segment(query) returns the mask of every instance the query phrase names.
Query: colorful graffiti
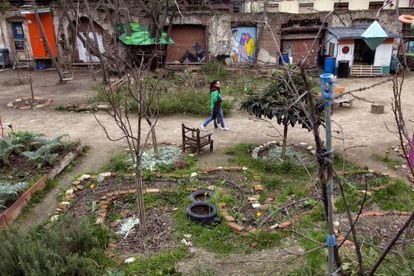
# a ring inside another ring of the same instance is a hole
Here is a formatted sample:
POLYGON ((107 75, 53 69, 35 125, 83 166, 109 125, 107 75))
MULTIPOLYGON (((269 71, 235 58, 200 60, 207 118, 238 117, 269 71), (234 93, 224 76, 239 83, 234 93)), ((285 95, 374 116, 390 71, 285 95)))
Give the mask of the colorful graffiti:
POLYGON ((255 48, 256 42, 256 27, 237 27, 231 29, 231 37, 230 41, 231 49, 231 61, 233 64, 248 63, 254 63, 256 54, 255 48))

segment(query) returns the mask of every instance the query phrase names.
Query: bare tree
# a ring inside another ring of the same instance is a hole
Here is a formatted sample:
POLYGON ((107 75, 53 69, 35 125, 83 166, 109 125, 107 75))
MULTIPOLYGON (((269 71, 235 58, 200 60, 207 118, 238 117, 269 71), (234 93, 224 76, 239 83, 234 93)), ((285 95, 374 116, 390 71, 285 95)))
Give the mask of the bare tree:
MULTIPOLYGON (((167 21, 171 24, 173 14, 171 10, 177 7, 173 5, 169 6, 169 1, 154 1, 150 2, 144 1, 139 1, 138 6, 139 11, 143 13, 150 19, 149 27, 154 43, 149 49, 135 48, 140 54, 138 60, 127 60, 116 53, 101 53, 97 43, 96 35, 94 35, 94 46, 86 48, 99 58, 103 69, 112 61, 119 60, 125 65, 127 74, 126 86, 121 89, 114 89, 111 85, 103 86, 104 97, 110 106, 109 114, 122 133, 120 137, 113 137, 107 130, 104 124, 95 116, 97 121, 104 131, 108 139, 112 141, 124 140, 128 146, 129 152, 135 164, 135 183, 137 188, 136 199, 141 231, 146 232, 146 218, 143 194, 144 190, 142 178, 142 165, 141 160, 143 152, 151 136, 156 151, 156 143, 155 129, 158 119, 159 95, 164 89, 158 79, 151 77, 150 67, 153 63, 162 53, 161 36, 167 21)), ((112 0, 101 6, 114 8, 111 13, 114 19, 112 27, 116 30, 121 21, 128 30, 130 22, 128 9, 124 1, 112 0)), ((89 26, 93 31, 93 16, 87 0, 83 0, 83 4, 86 8, 89 19, 89 26)), ((88 35, 84 41, 86 45, 90 45, 88 35)), ((75 29, 72 23, 70 28, 75 29)))

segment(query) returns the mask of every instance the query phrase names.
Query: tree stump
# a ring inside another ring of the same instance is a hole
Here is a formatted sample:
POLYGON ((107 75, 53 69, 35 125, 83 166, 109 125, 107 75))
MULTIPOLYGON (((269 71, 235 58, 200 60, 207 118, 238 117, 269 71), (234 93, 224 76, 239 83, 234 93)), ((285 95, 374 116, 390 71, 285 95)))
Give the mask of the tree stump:
POLYGON ((384 105, 382 104, 371 104, 371 113, 378 114, 383 114, 384 112, 384 105))

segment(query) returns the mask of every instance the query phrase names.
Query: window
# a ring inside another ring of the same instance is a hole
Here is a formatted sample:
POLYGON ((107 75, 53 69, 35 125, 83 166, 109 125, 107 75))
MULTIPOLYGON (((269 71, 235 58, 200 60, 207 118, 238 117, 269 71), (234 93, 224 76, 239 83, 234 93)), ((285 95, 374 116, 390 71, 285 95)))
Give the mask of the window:
POLYGON ((310 13, 314 12, 314 4, 312 3, 299 3, 299 13, 310 13))
POLYGON ((271 13, 279 12, 279 3, 278 3, 275 1, 269 1, 267 5, 267 11, 271 13))
POLYGON ((410 53, 414 53, 414 40, 410 40, 408 44, 408 52, 410 53))
POLYGON ((383 7, 384 3, 383 1, 373 1, 369 3, 369 10, 378 10, 383 7))
POLYGON ((348 10, 349 8, 349 4, 347 1, 346 3, 344 2, 342 3, 334 3, 334 10, 348 10))
POLYGON ((22 24, 21 22, 12 22, 12 26, 13 38, 14 42, 15 50, 18 51, 24 50, 24 34, 22 24))

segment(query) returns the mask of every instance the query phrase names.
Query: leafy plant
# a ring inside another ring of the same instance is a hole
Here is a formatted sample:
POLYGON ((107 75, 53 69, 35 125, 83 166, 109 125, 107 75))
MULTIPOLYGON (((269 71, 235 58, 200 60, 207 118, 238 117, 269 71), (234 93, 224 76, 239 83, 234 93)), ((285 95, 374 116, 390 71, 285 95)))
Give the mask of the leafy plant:
POLYGON ((19 195, 19 193, 23 191, 28 187, 28 183, 26 182, 21 182, 13 184, 7 183, 0 183, 0 205, 6 205, 8 202, 16 200, 19 195))
POLYGON ((64 143, 60 140, 63 138, 67 136, 69 136, 65 134, 57 137, 52 140, 48 141, 49 140, 44 140, 42 146, 36 150, 34 151, 26 151, 22 153, 25 156, 36 163, 38 163, 37 164, 39 168, 45 165, 51 165, 57 160, 59 156, 58 152, 62 150, 64 146, 64 143))
MULTIPOLYGON (((285 160, 288 130, 289 124, 292 128, 297 124, 309 130, 311 129, 311 124, 306 112, 302 107, 301 103, 309 104, 308 96, 307 98, 304 93, 313 93, 317 100, 316 93, 311 86, 311 91, 307 91, 304 81, 298 70, 290 75, 286 72, 275 73, 274 77, 274 81, 260 93, 253 93, 248 96, 246 100, 242 103, 241 108, 245 110, 259 118, 264 117, 270 119, 276 118, 278 124, 282 124, 284 128, 281 158, 285 160), (305 96, 300 101, 296 101, 300 96, 305 96)), ((315 101, 315 106, 318 106, 318 119, 317 124, 322 124, 323 107, 324 106, 315 101)))
POLYGON ((9 160, 12 154, 24 148, 25 147, 21 144, 13 144, 10 142, 6 140, 0 140, 0 160, 2 164, 9 164, 9 160))

